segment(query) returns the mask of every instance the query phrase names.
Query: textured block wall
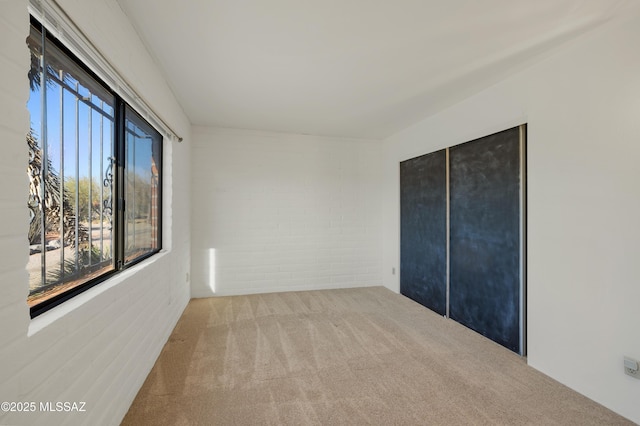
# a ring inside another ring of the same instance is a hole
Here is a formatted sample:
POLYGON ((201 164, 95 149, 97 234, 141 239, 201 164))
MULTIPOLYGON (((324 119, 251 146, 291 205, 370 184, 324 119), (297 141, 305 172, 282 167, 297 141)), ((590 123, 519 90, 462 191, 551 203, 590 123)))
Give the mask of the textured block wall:
POLYGON ((28 191, 26 172, 28 154, 25 136, 30 124, 27 108, 29 56, 25 41, 29 28, 29 17, 26 0, 0 1, 0 137, 3 152, 0 159, 0 401, 36 403, 36 412, 0 412, 0 424, 33 425, 70 424, 117 425, 123 417, 189 299, 189 285, 186 278, 190 266, 189 215, 189 124, 166 84, 115 0, 63 1, 59 2, 99 48, 161 115, 185 136, 186 141, 181 144, 165 142, 165 176, 164 221, 165 252, 94 288, 33 320, 29 316, 27 304, 28 278, 25 267, 28 259, 27 233, 29 216, 26 206, 28 191), (40 402, 85 402, 84 412, 42 412, 40 402))
POLYGON ((194 132, 192 233, 193 237, 193 297, 202 296, 381 285, 382 279, 380 266, 382 253, 380 180, 381 172, 380 142, 208 128, 195 128, 194 132))

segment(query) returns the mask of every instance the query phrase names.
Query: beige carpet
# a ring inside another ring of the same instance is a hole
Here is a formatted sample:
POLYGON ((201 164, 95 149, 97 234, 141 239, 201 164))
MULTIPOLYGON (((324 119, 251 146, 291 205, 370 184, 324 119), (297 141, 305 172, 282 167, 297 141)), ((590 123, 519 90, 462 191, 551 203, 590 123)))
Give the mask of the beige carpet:
POLYGON ((509 351, 452 321, 445 319, 410 300, 381 287, 239 296, 192 300, 123 421, 124 425, 429 425, 623 425, 632 423, 527 366, 524 360, 509 351))

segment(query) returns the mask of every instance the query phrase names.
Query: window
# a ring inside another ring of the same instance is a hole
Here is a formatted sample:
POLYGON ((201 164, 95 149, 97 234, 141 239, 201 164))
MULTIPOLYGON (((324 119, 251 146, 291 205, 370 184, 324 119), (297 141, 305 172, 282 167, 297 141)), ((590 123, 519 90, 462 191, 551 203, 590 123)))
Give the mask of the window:
POLYGON ((161 157, 161 148, 162 140, 160 134, 156 131, 128 106, 125 104, 125 115, 124 174, 124 187, 123 191, 125 203, 124 228, 124 263, 128 264, 141 257, 157 251, 159 233, 159 168, 161 157))
POLYGON ((113 91, 89 70, 39 23, 32 17, 31 30, 27 42, 31 55, 31 67, 29 71, 30 95, 28 106, 31 116, 31 128, 26 138, 29 151, 28 177, 30 182, 28 207, 30 214, 29 241, 30 246, 28 303, 33 317, 93 286, 113 274, 159 251, 161 247, 161 204, 162 136, 113 91))

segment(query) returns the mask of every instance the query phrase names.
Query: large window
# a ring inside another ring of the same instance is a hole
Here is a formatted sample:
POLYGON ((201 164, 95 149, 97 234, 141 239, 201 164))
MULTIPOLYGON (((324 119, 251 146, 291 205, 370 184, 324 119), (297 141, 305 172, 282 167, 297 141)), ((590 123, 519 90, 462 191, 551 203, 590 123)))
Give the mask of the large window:
POLYGON ((28 107, 31 117, 31 129, 26 137, 29 150, 28 168, 30 225, 29 232, 30 256, 28 267, 30 286, 28 300, 32 317, 91 287, 110 275, 159 251, 161 247, 161 196, 162 136, 116 94, 89 70, 41 25, 32 18, 30 35, 27 42, 31 55, 31 67, 29 71, 30 96, 28 107))

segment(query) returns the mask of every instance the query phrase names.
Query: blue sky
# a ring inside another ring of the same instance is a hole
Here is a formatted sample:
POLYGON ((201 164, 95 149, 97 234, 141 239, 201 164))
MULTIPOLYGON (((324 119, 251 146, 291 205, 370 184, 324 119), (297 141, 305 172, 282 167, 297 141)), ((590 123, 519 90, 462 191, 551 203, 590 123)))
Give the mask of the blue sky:
MULTIPOLYGON (((90 108, 82 102, 78 102, 78 114, 76 118, 76 97, 68 91, 64 91, 63 105, 64 117, 60 114, 61 93, 60 86, 55 83, 50 83, 47 87, 48 155, 55 170, 60 174, 61 168, 61 147, 63 150, 64 178, 76 177, 76 131, 81 141, 86 141, 91 137, 91 161, 89 161, 89 143, 79 143, 79 178, 89 177, 89 165, 91 164, 91 174, 95 179, 100 180, 100 168, 101 160, 105 168, 108 163, 108 159, 111 155, 113 140, 113 125, 111 121, 95 111, 90 114, 90 108), (64 125, 63 148, 60 143, 61 117, 64 125), (102 157, 99 153, 102 144, 102 157)), ((36 88, 31 94, 27 106, 31 115, 31 126, 39 141, 42 135, 41 118, 42 118, 40 89, 36 88)), ((107 107, 108 111, 112 113, 113 108, 107 107)))
MULTIPOLYGON (((76 95, 64 89, 62 108, 65 115, 61 116, 61 86, 54 81, 47 85, 48 156, 55 171, 59 173, 63 170, 65 179, 76 178, 76 166, 80 178, 92 176, 97 182, 102 182, 113 148, 113 106, 92 94, 92 102, 96 105, 102 105, 107 117, 90 108, 83 102, 76 102, 76 95), (76 152, 76 131, 80 141, 78 154, 76 152), (62 138, 65 146, 61 146, 61 119, 64 125, 62 138), (64 154, 62 160, 61 150, 64 154), (76 103, 78 110, 76 114, 76 103), (100 168, 102 163, 102 174, 100 168)), ((149 139, 135 138, 135 173, 144 176, 150 176, 152 145, 149 139)), ((39 87, 31 92, 27 106, 31 115, 31 126, 38 140, 40 140, 42 132, 41 92, 39 87)), ((86 96, 90 95, 88 90, 80 86, 78 92, 86 96)), ((133 137, 128 135, 127 140, 131 142, 133 137)), ((139 134, 144 132, 138 129, 139 134)))

